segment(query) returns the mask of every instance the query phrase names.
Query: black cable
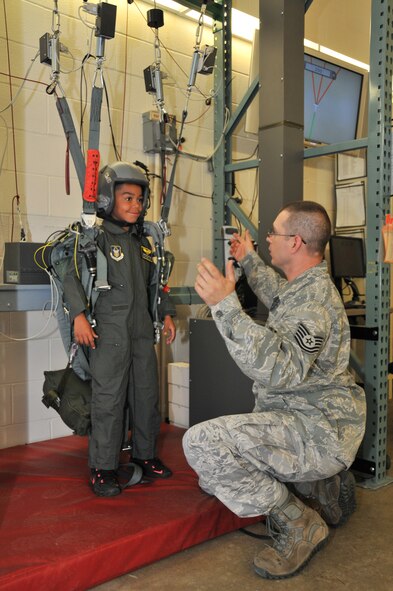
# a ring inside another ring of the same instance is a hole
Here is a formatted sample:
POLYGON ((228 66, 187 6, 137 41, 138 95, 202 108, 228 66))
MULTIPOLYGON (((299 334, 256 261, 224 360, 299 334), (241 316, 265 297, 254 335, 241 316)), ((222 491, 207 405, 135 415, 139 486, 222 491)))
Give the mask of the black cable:
POLYGON ((258 171, 257 169, 256 174, 254 189, 254 194, 251 209, 248 218, 251 219, 255 206, 257 202, 258 193, 256 185, 259 177, 258 171))
POLYGON ((252 217, 253 212, 255 208, 256 202, 257 204, 257 199, 256 194, 253 200, 250 212, 248 216, 249 219, 253 218, 252 217))
POLYGON ((107 111, 110 129, 111 133, 112 143, 115 154, 117 160, 121 160, 121 157, 117 149, 114 134, 111 118, 110 111, 109 99, 105 80, 103 77, 103 86, 105 94, 107 107, 107 111))
POLYGON ((237 218, 235 214, 233 214, 234 219, 237 227, 238 228, 238 232, 241 236, 242 232, 242 228, 240 220, 237 218))
POLYGON ((89 53, 84 56, 81 66, 80 83, 80 121, 79 138, 80 146, 83 156, 85 156, 84 145, 84 134, 83 130, 84 118, 86 112, 87 106, 87 81, 85 72, 84 67, 85 63, 91 56, 89 53), (83 105, 83 90, 82 85, 83 81, 85 88, 85 100, 83 105))
POLYGON ((238 198, 234 195, 232 196, 232 200, 233 199, 240 204, 244 202, 244 198, 237 185, 235 181, 234 186, 234 191, 237 191, 238 195, 239 193, 239 198, 238 198))
POLYGON ((209 197, 209 196, 201 194, 194 193, 190 191, 186 190, 175 184, 173 186, 184 193, 193 196, 207 199, 212 200, 212 196, 209 197))
MULTIPOLYGON (((192 196, 204 198, 212 200, 212 196, 209 196, 192 192, 185 189, 184 189, 178 185, 174 184, 173 186, 184 193, 192 196)), ((148 172, 147 175, 149 177, 156 178, 162 180, 162 177, 156 173, 148 172)))
POLYGON ((246 157, 242 158, 233 159, 233 162, 237 162, 246 161, 250 160, 258 151, 259 147, 259 145, 258 143, 256 147, 254 150, 251 155, 246 157))
MULTIPOLYGON (((192 192, 182 188, 179 185, 173 184, 173 188, 174 187, 186 194, 193 196, 207 199, 211 200, 213 196, 209 196, 192 192)), ((161 176, 155 173, 147 172, 148 177, 156 178, 162 180, 161 176)))

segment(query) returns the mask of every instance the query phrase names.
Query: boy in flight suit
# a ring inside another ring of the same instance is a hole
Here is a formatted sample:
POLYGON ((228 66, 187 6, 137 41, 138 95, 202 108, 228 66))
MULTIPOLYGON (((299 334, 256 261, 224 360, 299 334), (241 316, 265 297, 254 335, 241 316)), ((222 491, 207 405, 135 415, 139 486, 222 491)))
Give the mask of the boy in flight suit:
MULTIPOLYGON (((86 318, 87 300, 76 273, 70 273, 64 283, 64 292, 74 330, 74 339, 78 344, 89 348, 89 362, 92 378, 91 434, 89 438, 89 465, 91 469, 91 483, 94 493, 99 496, 116 496, 122 491, 116 473, 125 429, 124 420, 126 402, 129 408, 132 437, 132 461, 142 467, 144 475, 151 478, 165 478, 171 476, 171 471, 158 459, 156 446, 160 423, 157 361, 154 346, 154 330, 149 301, 153 285, 155 266, 150 243, 143 234, 143 219, 149 204, 149 181, 140 168, 125 162, 118 161, 103 168, 99 173, 97 207, 97 215, 104 219, 96 243, 107 259, 108 282, 112 289, 100 293, 95 306, 94 315, 96 326, 92 326, 86 318)), ((160 312, 168 345, 174 341, 176 331, 172 317, 176 314, 166 294, 161 293, 160 312)))

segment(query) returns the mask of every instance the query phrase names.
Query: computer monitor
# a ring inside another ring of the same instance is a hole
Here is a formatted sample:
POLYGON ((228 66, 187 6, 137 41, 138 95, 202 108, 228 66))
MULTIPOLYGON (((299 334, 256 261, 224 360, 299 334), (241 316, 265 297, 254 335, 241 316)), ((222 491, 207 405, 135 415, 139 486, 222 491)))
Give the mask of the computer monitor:
POLYGON ((304 57, 304 135, 305 141, 316 143, 332 144, 355 139, 363 136, 364 118, 364 107, 363 103, 365 87, 365 73, 354 69, 350 69, 338 61, 329 60, 306 53, 304 57))
POLYGON ((342 279, 352 291, 352 302, 359 301, 360 295, 357 287, 353 280, 355 278, 364 278, 366 275, 366 261, 364 239, 360 237, 332 235, 329 242, 330 252, 331 275, 342 297, 342 279))
MULTIPOLYGON (((360 66, 350 65, 337 57, 327 56, 320 51, 315 51, 308 47, 304 57, 304 138, 305 144, 332 144, 367 137, 368 76, 368 71, 360 66)), ((245 132, 257 134, 259 129, 259 99, 257 95, 247 110, 245 120, 245 132)), ((259 30, 255 30, 250 61, 249 78, 249 85, 259 76, 259 30)))
POLYGON ((330 251, 331 273, 334 279, 342 278, 346 277, 351 278, 361 278, 366 276, 366 261, 364 243, 363 237, 354 237, 335 235, 330 237, 330 251))

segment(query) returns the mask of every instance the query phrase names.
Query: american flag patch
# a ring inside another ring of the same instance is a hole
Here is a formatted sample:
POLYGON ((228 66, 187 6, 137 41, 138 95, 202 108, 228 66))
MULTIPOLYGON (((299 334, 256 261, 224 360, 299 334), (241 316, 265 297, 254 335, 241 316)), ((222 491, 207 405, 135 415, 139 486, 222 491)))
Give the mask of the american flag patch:
POLYGON ((311 353, 310 354, 318 352, 323 342, 323 337, 313 336, 303 324, 300 324, 295 334, 295 338, 301 349, 307 353, 311 353))

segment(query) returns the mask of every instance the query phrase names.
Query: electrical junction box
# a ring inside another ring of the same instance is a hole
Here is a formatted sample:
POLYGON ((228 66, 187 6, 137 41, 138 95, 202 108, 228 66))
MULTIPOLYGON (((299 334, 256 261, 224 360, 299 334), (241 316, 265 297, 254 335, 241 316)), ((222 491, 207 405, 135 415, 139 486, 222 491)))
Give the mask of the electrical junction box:
POLYGON ((106 39, 110 39, 114 38, 115 34, 116 18, 117 6, 110 4, 106 2, 101 2, 97 4, 97 12, 96 25, 95 36, 100 37, 106 39))
POLYGON ((150 65, 151 66, 149 66, 143 70, 144 76, 145 86, 146 92, 150 93, 154 93, 156 90, 154 82, 154 67, 150 65))
MULTIPOLYGON (((46 284, 50 283, 48 274, 37 265, 34 259, 34 254, 44 243, 20 242, 6 242, 5 247, 3 266, 3 279, 5 284, 20 284, 31 285, 46 284)), ((41 265, 42 259, 39 255, 37 258, 41 265)))
POLYGON ((49 33, 46 33, 40 37, 39 41, 40 59, 40 63, 44 63, 50 65, 51 65, 52 61, 51 57, 50 38, 50 37, 49 33))
POLYGON ((142 114, 143 124, 143 144, 145 153, 160 153, 164 151, 168 153, 173 153, 177 142, 176 117, 172 115, 168 115, 168 121, 165 123, 160 123, 158 111, 150 111, 142 114))
POLYGON ((224 266, 226 262, 232 258, 230 254, 230 240, 234 233, 239 233, 239 228, 232 226, 226 226, 221 226, 221 231, 223 242, 223 248, 224 266))

